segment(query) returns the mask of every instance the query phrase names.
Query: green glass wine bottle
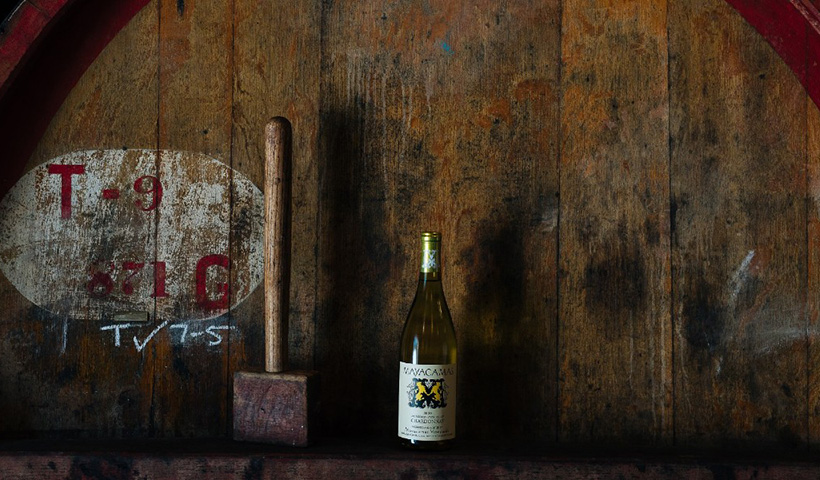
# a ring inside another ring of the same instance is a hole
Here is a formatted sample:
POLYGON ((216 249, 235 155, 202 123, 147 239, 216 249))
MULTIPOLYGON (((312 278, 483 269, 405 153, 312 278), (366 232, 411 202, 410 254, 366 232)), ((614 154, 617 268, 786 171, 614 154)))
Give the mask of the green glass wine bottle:
POLYGON ((398 435, 402 445, 419 449, 442 449, 450 447, 455 439, 457 348, 454 326, 443 292, 441 276, 441 234, 437 232, 422 232, 421 237, 422 256, 417 292, 404 326, 400 344, 399 386, 398 401, 398 435))

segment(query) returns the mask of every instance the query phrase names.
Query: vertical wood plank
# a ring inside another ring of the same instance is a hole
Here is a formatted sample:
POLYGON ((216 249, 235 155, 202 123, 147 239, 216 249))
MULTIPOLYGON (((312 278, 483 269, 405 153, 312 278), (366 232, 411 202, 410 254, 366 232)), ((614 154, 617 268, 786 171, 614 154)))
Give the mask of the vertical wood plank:
MULTIPOLYGON (((811 88, 806 88, 809 96, 806 102, 806 124, 805 128, 806 140, 807 184, 806 198, 808 266, 807 270, 807 296, 806 300, 808 343, 808 440, 810 449, 817 450, 820 437, 820 368, 816 367, 820 364, 820 347, 818 347, 818 329, 820 325, 820 265, 820 160, 820 113, 816 101, 812 101, 811 88)), ((806 32, 808 36, 807 47, 808 51, 807 59, 816 58, 820 48, 820 40, 810 35, 811 32, 807 26, 806 32)), ((808 60, 805 67, 809 73, 807 80, 816 85, 816 73, 819 66, 808 60)))
POLYGON ((344 2, 324 3, 320 145, 320 178, 321 192, 317 347, 317 366, 325 378, 323 403, 330 432, 395 436, 397 347, 401 329, 412 299, 418 274, 419 232, 438 228, 444 235, 444 285, 459 339, 459 437, 476 439, 529 438, 534 441, 555 440, 555 313, 557 177, 558 2, 401 3, 344 2), (342 392, 368 392, 363 396, 340 396, 342 392))
MULTIPOLYGON (((233 1, 213 0, 160 0, 159 46, 160 58, 159 113, 159 149, 164 150, 201 152, 230 166, 231 145, 233 1)), ((213 346, 209 343, 183 344, 173 341, 171 336, 178 333, 167 328, 157 333, 158 341, 151 343, 156 360, 154 399, 154 419, 157 436, 209 436, 226 435, 228 427, 228 391, 229 385, 228 340, 213 346)), ((183 322, 194 315, 186 309, 193 308, 194 284, 191 278, 187 299, 181 300, 175 315, 183 322)), ((181 219, 160 217, 158 228, 174 230, 181 219)), ((174 262, 164 255, 187 254, 191 252, 164 252, 163 245, 158 245, 158 260, 174 262)), ((227 248, 214 244, 215 250, 201 254, 229 255, 227 248)), ((220 238, 228 238, 229 232, 205 232, 201 235, 213 235, 220 238)), ((196 165, 186 165, 191 172, 196 170, 196 165)), ((209 319, 199 323, 211 324, 209 319)))
MULTIPOLYGON (((289 350, 288 364, 294 369, 313 369, 315 326, 317 258, 318 172, 317 148, 320 47, 320 2, 305 0, 293 2, 264 2, 237 0, 235 4, 234 81, 233 168, 262 188, 265 153, 264 144, 264 126, 273 116, 286 116, 293 126, 293 144, 292 227, 289 350)), ((261 288, 232 313, 243 339, 231 344, 232 369, 262 368, 264 362, 263 343, 263 293, 261 288)), ((232 218, 232 236, 244 231, 241 227, 248 224, 246 206, 234 204, 232 218)), ((232 256, 242 255, 238 242, 232 242, 232 256)))
POLYGON ((28 164, 27 170, 59 155, 83 149, 103 149, 156 148, 157 136, 157 71, 158 53, 157 40, 158 16, 156 3, 152 2, 140 10, 103 50, 68 96, 43 135, 28 164))
POLYGON ((820 367, 820 345, 818 345, 818 328, 820 328, 820 163, 820 113, 817 106, 811 99, 807 99, 806 116, 806 135, 807 181, 808 188, 806 201, 808 262, 807 275, 807 323, 809 356, 808 361, 808 441, 811 449, 816 450, 820 439, 820 367))
POLYGON ((560 439, 566 443, 669 444, 672 439, 672 381, 671 360, 669 195, 666 10, 666 3, 587 1, 563 3, 562 50, 562 116, 560 251, 559 383, 560 395, 560 439))
POLYGON ((676 435, 679 445, 705 447, 775 445, 785 447, 805 445, 807 433, 807 356, 805 299, 807 283, 805 130, 807 97, 792 73, 769 45, 724 2, 713 0, 670 3, 670 71, 673 225, 674 230, 675 362, 676 435), (700 32, 699 41, 692 42, 692 32, 700 32))

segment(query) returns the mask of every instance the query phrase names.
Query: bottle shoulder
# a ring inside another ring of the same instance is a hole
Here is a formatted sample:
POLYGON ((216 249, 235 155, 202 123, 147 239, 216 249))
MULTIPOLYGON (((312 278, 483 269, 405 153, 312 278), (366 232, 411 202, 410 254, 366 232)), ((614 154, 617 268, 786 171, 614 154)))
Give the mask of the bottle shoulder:
POLYGON ((400 352, 401 360, 409 363, 432 364, 451 364, 455 363, 457 347, 456 335, 451 316, 445 305, 416 305, 409 313, 404 326, 402 334, 400 352))

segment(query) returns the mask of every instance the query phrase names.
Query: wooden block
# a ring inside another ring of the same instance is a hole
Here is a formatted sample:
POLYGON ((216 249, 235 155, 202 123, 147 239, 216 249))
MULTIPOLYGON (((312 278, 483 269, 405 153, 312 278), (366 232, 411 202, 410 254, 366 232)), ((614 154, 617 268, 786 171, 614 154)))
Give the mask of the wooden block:
POLYGON ((314 371, 292 371, 285 373, 270 373, 238 372, 234 374, 233 419, 234 440, 259 442, 283 445, 304 447, 309 445, 315 437, 315 427, 318 410, 319 373, 314 371))

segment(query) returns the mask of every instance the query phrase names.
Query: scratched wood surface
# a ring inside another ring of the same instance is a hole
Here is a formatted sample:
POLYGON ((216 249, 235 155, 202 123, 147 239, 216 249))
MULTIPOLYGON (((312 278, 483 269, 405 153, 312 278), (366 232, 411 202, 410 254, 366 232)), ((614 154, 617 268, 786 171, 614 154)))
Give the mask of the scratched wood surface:
MULTIPOLYGON (((820 370, 817 366, 820 361, 820 347, 817 333, 820 326, 820 297, 817 292, 820 287, 820 161, 820 113, 811 100, 807 100, 806 136, 807 182, 806 214, 808 218, 807 241, 808 253, 807 297, 806 302, 808 341, 808 439, 812 451, 816 453, 820 437, 820 370)), ((816 88, 818 84, 816 79, 817 63, 807 62, 806 68, 810 79, 808 85, 816 88)), ((820 52, 820 45, 813 36, 807 43, 809 52, 820 52)))
POLYGON ((750 42, 758 34, 722 3, 703 1, 683 8, 678 4, 670 9, 670 22, 678 33, 670 38, 670 56, 674 57, 670 77, 672 198, 674 236, 675 362, 676 434, 680 443, 722 446, 731 441, 740 445, 774 443, 801 445, 807 441, 807 329, 805 304, 807 275, 806 212, 806 96, 800 89, 782 87, 793 83, 794 75, 767 45, 750 42), (683 32, 698 30, 708 34, 695 44, 683 32))
MULTIPOLYGON (((0 275, 0 349, 0 407, 11 413, 0 425, 6 435, 48 434, 112 437, 216 437, 229 435, 231 372, 263 368, 262 291, 241 291, 260 230, 252 185, 262 188, 264 125, 273 116, 286 115, 294 126, 293 225, 290 350, 293 367, 318 369, 322 375, 322 427, 326 435, 392 437, 395 432, 397 340, 414 290, 418 267, 418 233, 425 228, 444 231, 444 283, 459 338, 459 435, 470 440, 625 446, 709 447, 766 446, 801 448, 818 439, 817 347, 811 334, 817 323, 816 195, 817 109, 773 50, 723 0, 659 3, 556 0, 449 2, 155 0, 115 37, 74 88, 27 163, 30 172, 69 152, 95 150, 157 152, 155 177, 198 180, 168 189, 162 208, 114 218, 87 211, 89 237, 107 245, 152 225, 144 243, 167 268, 168 293, 148 302, 149 323, 115 331, 104 317, 59 315, 25 297, 6 274, 0 275), (178 263, 190 258, 215 261, 173 295, 178 263), (200 217, 173 218, 187 203, 225 221, 218 229, 186 227, 200 217), (177 172, 167 172, 168 152, 181 152, 177 172), (218 176, 204 157, 225 166, 227 174, 218 176), (95 231, 92 220, 102 217, 113 223, 95 231), (218 313, 202 317, 202 300, 218 313)), ((158 197, 135 182, 132 163, 111 164, 112 178, 147 200, 158 197)), ((114 288, 128 309, 137 305, 124 291, 129 281, 118 276, 114 288)), ((90 259, 65 259, 61 263, 84 276, 90 259)), ((32 264, 29 275, 49 275, 49 264, 32 264)), ((167 279, 133 277, 143 289, 167 279)))
MULTIPOLYGON (((318 169, 317 155, 319 71, 320 61, 320 5, 310 0, 278 4, 274 2, 235 2, 234 86, 234 113, 232 151, 233 168, 261 187, 263 182, 265 147, 262 127, 273 117, 282 115, 288 118, 295 133, 293 140, 292 228, 291 308, 290 339, 288 364, 294 369, 313 369, 315 329, 317 253, 318 169), (288 64, 282 58, 292 58, 299 61, 288 64)), ((264 365, 263 334, 263 293, 261 289, 232 312, 240 332, 253 341, 231 342, 231 369, 246 369, 252 366, 259 369, 264 365)), ((233 208, 233 225, 245 225, 249 228, 261 228, 245 219, 245 209, 240 205, 233 208)), ((244 230, 232 229, 232 235, 242 235, 244 230)), ((246 254, 234 250, 232 256, 246 254)))
POLYGON ((562 133, 561 174, 560 269, 564 273, 559 287, 560 440, 574 443, 609 442, 627 438, 641 442, 666 443, 671 439, 672 425, 669 259, 669 195, 666 15, 665 3, 623 2, 622 6, 606 8, 607 2, 566 2, 563 9, 562 133), (630 57, 630 61, 611 61, 630 57))
POLYGON ((807 272, 807 290, 806 307, 808 338, 808 440, 813 450, 817 450, 817 444, 820 439, 820 367, 820 347, 817 341, 817 332, 820 325, 820 295, 816 292, 820 291, 820 161, 820 113, 811 100, 807 99, 806 139, 807 145, 806 155, 807 161, 807 207, 806 212, 808 225, 807 232, 808 261, 807 272))
MULTIPOLYGON (((159 113, 158 148, 179 151, 198 151, 230 164, 232 128, 232 4, 218 0, 206 0, 191 2, 159 0, 159 113)), ((220 435, 227 430, 229 409, 227 392, 230 376, 227 362, 229 341, 222 342, 217 348, 204 344, 187 345, 184 349, 160 338, 152 346, 162 368, 155 368, 153 403, 154 423, 158 435, 185 436, 220 435)), ((158 227, 174 229, 179 219, 161 219, 158 227)), ((191 302, 180 301, 180 316, 184 319, 191 302)), ((229 236, 227 232, 201 232, 205 235, 229 236)), ((228 253, 215 246, 215 250, 201 253, 228 253)), ((161 333, 170 337, 170 330, 161 333)))

